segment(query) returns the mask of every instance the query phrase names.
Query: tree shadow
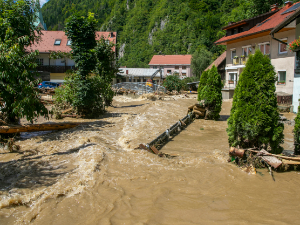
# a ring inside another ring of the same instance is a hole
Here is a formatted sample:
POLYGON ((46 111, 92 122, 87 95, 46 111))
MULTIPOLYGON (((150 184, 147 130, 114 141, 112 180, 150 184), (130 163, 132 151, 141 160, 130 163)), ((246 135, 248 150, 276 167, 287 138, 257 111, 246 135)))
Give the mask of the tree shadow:
POLYGON ((227 121, 230 116, 228 115, 220 115, 219 121, 227 121))

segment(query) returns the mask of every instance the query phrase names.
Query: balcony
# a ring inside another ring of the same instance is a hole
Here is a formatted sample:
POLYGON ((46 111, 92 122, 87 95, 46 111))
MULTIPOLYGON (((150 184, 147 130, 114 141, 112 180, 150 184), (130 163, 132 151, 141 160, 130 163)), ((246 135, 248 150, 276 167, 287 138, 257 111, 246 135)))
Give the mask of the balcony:
POLYGON ((36 68, 38 72, 42 72, 59 73, 64 73, 68 70, 75 70, 75 66, 39 66, 36 68))
POLYGON ((234 58, 232 64, 235 65, 245 65, 248 59, 248 57, 241 56, 241 57, 234 58))
POLYGON ((237 85, 238 81, 236 80, 225 80, 223 81, 224 83, 224 89, 229 89, 227 90, 235 89, 237 85))

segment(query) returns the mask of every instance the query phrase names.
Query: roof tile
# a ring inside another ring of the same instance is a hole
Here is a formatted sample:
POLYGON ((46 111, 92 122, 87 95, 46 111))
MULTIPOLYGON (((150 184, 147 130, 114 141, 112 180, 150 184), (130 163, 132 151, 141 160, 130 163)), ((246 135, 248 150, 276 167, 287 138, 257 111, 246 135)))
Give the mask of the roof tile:
POLYGON ((190 65, 191 63, 191 61, 192 55, 154 55, 151 60, 149 64, 150 65, 190 65))

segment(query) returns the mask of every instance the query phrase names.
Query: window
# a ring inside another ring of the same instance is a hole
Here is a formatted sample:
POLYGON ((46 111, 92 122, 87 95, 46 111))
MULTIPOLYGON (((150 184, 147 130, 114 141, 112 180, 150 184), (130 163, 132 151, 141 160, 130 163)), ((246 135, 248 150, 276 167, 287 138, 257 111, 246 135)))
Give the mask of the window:
MULTIPOLYGON (((284 44, 280 42, 279 43, 279 54, 287 53, 287 48, 286 50, 287 44, 284 44)), ((287 38, 283 39, 280 40, 286 43, 287 43, 287 38)))
POLYGON ((167 70, 167 73, 171 73, 171 70, 167 70))
POLYGON ((281 85, 286 83, 286 71, 278 71, 278 83, 276 84, 281 85))
POLYGON ((61 43, 61 39, 56 39, 54 43, 54 45, 60 45, 61 43))
POLYGON ((234 58, 236 55, 236 49, 231 49, 231 59, 235 59, 234 58))
POLYGON ((229 83, 232 82, 232 83, 236 80, 237 76, 237 73, 229 73, 229 83))
POLYGON ((242 47, 242 56, 243 54, 246 58, 252 51, 252 46, 244 46, 246 47, 242 47))
POLYGON ((165 67, 161 66, 160 65, 160 69, 163 69, 165 67))
POLYGON ((36 59, 36 64, 37 62, 38 66, 42 66, 43 64, 43 59, 36 59))
POLYGON ((71 46, 71 40, 68 40, 67 42, 67 46, 71 46))
POLYGON ((185 70, 186 68, 186 66, 182 66, 182 69, 185 70))
POLYGON ((175 66, 175 69, 178 70, 179 68, 179 66, 175 66))
POLYGON ((186 76, 186 73, 182 73, 182 76, 186 76))
POLYGON ((153 69, 157 69, 157 66, 153 66, 153 69))
POLYGON ((105 40, 105 42, 108 46, 110 43, 110 41, 109 40, 105 40))
POLYGON ((270 44, 268 41, 267 43, 263 43, 259 44, 259 48, 262 53, 265 54, 269 54, 270 52, 270 44))

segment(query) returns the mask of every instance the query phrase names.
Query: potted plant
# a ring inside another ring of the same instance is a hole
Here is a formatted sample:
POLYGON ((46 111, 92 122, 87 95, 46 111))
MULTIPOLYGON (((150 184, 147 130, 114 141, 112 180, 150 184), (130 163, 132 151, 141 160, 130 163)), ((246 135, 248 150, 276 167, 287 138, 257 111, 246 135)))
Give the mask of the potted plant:
POLYGON ((228 83, 229 84, 234 84, 234 81, 233 80, 229 80, 228 83))
POLYGON ((238 59, 239 57, 238 56, 234 56, 233 60, 233 64, 236 65, 238 64, 238 59))
POLYGON ((287 83, 283 80, 279 81, 278 80, 278 84, 283 84, 287 83))
POLYGON ((288 45, 288 49, 295 52, 300 50, 300 37, 297 39, 296 39, 290 43, 288 45))
POLYGON ((245 55, 242 55, 239 57, 244 58, 245 58, 245 55))

